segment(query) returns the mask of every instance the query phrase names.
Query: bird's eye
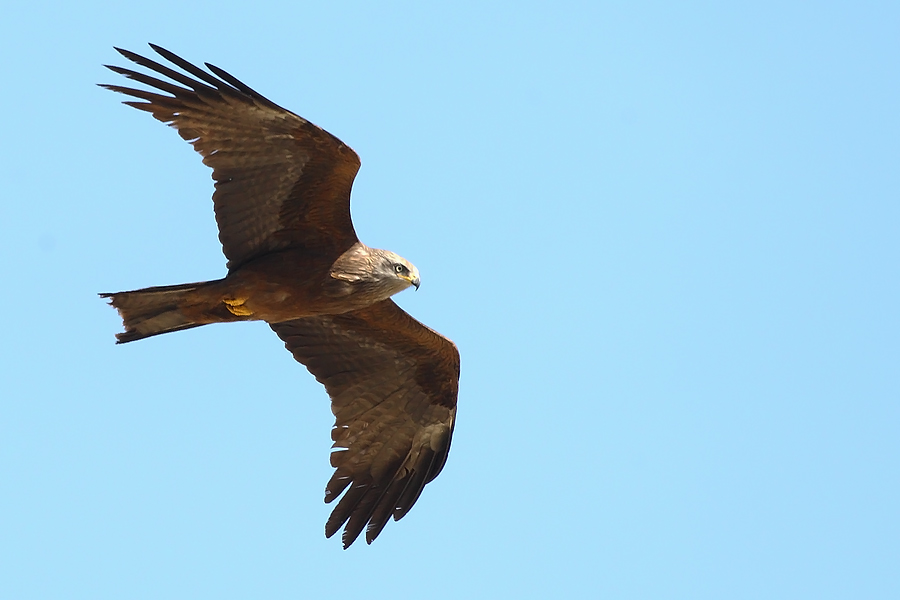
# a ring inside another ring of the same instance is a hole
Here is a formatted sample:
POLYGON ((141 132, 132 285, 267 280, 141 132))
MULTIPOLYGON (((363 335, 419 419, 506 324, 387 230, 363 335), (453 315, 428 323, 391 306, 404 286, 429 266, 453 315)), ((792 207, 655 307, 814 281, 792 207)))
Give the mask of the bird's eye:
POLYGON ((404 273, 407 270, 405 266, 401 264, 396 264, 395 263, 394 268, 395 273, 400 274, 404 273))

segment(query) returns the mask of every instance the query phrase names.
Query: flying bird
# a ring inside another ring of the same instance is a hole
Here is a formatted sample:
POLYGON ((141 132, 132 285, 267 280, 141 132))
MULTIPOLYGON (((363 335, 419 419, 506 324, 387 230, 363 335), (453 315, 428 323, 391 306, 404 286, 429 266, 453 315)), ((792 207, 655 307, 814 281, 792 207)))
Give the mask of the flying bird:
POLYGON ((108 85, 102 87, 137 99, 124 102, 175 128, 202 156, 215 181, 213 200, 220 241, 227 260, 227 275, 219 280, 102 294, 123 318, 125 332, 116 335, 118 344, 213 323, 258 320, 267 322, 292 354, 326 387, 335 417, 331 464, 336 470, 326 486, 325 502, 340 498, 327 521, 324 532, 328 538, 341 529, 344 549, 354 542, 365 527, 367 544, 379 535, 390 518, 402 519, 417 501, 425 485, 439 474, 447 459, 455 422, 460 362, 458 350, 450 340, 412 318, 391 300, 392 295, 421 282, 416 266, 393 252, 368 247, 357 238, 350 216, 350 191, 361 161, 355 152, 335 136, 267 99, 220 68, 206 62, 208 72, 152 43, 151 49, 183 72, 118 47, 119 54, 155 75, 115 66, 106 68, 154 90, 108 85))

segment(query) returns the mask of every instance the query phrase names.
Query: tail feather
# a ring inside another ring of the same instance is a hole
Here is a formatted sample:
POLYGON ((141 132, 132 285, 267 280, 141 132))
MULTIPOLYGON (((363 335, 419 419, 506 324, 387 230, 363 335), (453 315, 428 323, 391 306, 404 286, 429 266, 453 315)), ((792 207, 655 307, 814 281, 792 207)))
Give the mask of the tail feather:
POLYGON ((125 332, 116 335, 117 343, 125 343, 164 333, 187 329, 206 324, 202 322, 195 322, 181 309, 191 304, 190 298, 195 291, 207 284, 201 283, 168 286, 154 287, 132 291, 100 294, 101 298, 109 298, 111 305, 117 309, 123 320, 125 332))

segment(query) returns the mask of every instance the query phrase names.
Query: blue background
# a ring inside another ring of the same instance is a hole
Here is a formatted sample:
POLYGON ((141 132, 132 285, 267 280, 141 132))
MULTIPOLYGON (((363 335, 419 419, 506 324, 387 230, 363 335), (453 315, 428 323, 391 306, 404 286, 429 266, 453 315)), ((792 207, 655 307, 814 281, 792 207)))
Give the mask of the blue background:
POLYGON ((447 598, 900 598, 900 369, 900 84, 900 8, 890 2, 685 2, 423 3, 173 2, 10 3, 0 21, 3 133, 0 145, 0 272, 3 317, 0 374, 0 598, 18 599, 410 597, 447 598), (422 289, 396 297, 408 312, 456 341, 463 355, 458 424, 448 465, 404 521, 390 524, 372 547, 360 542, 347 551, 323 536, 331 415, 324 391, 262 323, 211 326, 121 346, 112 343, 122 323, 95 293, 216 278, 225 272, 211 209, 209 171, 177 134, 93 84, 123 82, 101 64, 125 64, 112 45, 148 53, 146 42, 158 43, 194 62, 210 61, 349 143, 363 159, 353 196, 353 217, 363 242, 405 255, 422 271, 422 289))

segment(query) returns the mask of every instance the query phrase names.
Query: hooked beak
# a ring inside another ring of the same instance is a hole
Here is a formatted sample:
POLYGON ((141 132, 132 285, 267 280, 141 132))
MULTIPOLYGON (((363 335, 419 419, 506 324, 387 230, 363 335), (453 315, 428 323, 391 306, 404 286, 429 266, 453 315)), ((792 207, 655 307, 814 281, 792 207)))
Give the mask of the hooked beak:
POLYGON ((418 290, 420 285, 420 279, 418 276, 414 276, 416 277, 410 279, 410 283, 418 290))

